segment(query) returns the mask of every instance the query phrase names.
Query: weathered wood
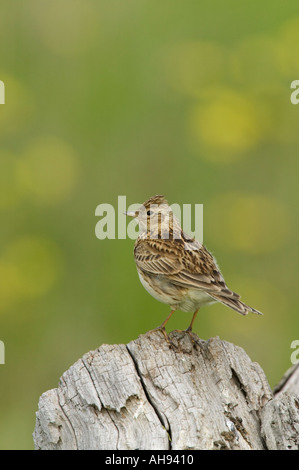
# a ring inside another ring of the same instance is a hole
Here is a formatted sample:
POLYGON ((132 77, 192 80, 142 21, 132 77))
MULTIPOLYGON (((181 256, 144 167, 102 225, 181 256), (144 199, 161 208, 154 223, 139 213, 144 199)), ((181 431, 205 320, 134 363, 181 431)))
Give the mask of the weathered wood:
POLYGON ((173 344, 168 344, 159 330, 141 336, 127 345, 103 345, 95 351, 87 353, 65 372, 60 380, 58 388, 45 392, 39 400, 34 439, 36 449, 104 449, 108 450, 139 449, 276 449, 299 448, 299 368, 293 368, 274 396, 260 366, 252 361, 242 348, 214 337, 205 342, 193 334, 193 342, 187 333, 175 331, 168 336, 173 344))
POLYGON ((265 440, 268 449, 273 450, 282 450, 286 449, 295 450, 299 450, 299 363, 290 368, 283 377, 279 384, 274 389, 274 396, 273 400, 269 401, 261 411, 262 426, 261 433, 265 440))

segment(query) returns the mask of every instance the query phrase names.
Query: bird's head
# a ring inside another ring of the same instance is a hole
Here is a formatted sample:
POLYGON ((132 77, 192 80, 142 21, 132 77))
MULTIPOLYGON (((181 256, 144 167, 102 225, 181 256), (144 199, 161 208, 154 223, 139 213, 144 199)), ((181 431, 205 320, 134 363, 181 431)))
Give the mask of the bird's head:
POLYGON ((174 219, 173 213, 164 196, 160 195, 156 195, 144 202, 136 211, 126 212, 126 215, 132 217, 137 218, 139 225, 139 236, 143 236, 145 235, 150 238, 170 238, 173 231, 174 219))

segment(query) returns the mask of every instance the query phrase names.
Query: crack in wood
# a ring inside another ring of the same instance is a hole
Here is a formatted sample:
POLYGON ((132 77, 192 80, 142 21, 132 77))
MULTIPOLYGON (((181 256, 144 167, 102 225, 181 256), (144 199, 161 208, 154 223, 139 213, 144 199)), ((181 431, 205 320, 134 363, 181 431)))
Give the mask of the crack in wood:
POLYGON ((40 449, 155 449, 159 450, 208 449, 299 449, 299 368, 294 368, 274 397, 264 373, 258 364, 252 362, 243 349, 217 337, 204 341, 193 334, 192 339, 183 332, 173 331, 169 336, 174 346, 170 347, 159 332, 150 332, 125 345, 103 345, 96 350, 86 354, 63 374, 57 389, 47 391, 40 398, 34 434, 35 448, 40 449))

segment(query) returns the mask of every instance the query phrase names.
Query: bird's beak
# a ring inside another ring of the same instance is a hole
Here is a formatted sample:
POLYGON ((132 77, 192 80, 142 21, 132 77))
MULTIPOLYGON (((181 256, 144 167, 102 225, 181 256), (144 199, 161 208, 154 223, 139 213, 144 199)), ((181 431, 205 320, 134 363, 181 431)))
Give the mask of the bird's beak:
POLYGON ((136 212, 132 211, 127 211, 123 213, 126 214, 124 215, 131 217, 136 217, 136 212))

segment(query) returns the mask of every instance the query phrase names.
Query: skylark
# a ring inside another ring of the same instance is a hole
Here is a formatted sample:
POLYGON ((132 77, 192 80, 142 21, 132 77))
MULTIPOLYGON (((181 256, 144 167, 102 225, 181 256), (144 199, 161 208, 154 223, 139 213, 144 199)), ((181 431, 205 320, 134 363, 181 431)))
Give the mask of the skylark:
POLYGON ((211 304, 218 301, 243 315, 250 313, 263 314, 242 302, 239 295, 229 289, 226 284, 215 259, 203 245, 183 232, 178 221, 173 214, 164 196, 158 195, 148 199, 136 212, 126 212, 127 215, 138 219, 139 227, 139 235, 134 247, 134 256, 140 281, 147 291, 156 299, 170 306, 171 312, 165 320, 157 329, 161 329, 166 338, 165 326, 175 311, 180 310, 194 313, 190 324, 186 331, 190 333, 197 314, 200 307, 211 304))

